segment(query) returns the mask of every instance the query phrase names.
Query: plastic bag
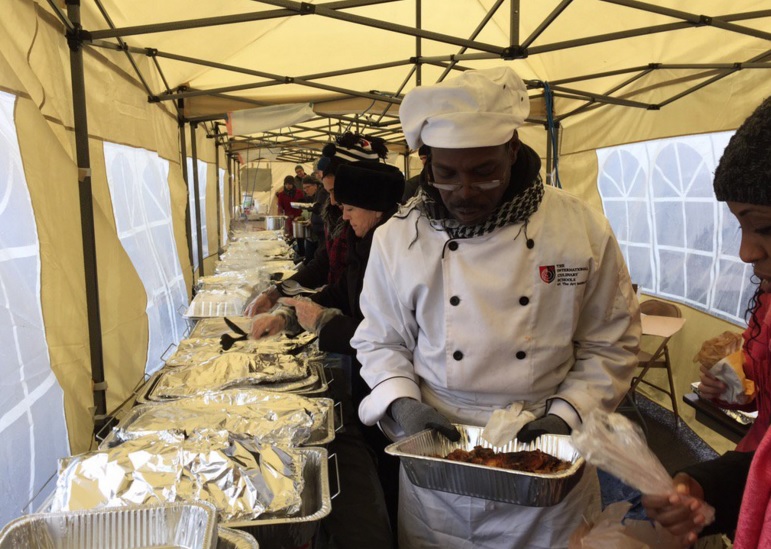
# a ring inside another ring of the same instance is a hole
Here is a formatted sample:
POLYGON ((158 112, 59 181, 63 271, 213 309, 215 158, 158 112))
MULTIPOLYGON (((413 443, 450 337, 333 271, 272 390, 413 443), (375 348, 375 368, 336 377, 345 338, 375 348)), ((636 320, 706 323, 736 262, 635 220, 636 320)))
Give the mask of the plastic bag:
POLYGON ((700 350, 693 358, 693 362, 698 363, 708 368, 710 368, 719 361, 724 358, 741 349, 742 345, 742 334, 733 332, 727 331, 718 336, 704 341, 700 350))
POLYGON ((581 525, 574 531, 569 540, 568 549, 674 549, 680 547, 679 541, 661 526, 648 521, 632 520, 623 520, 631 506, 630 502, 618 502, 609 505, 597 516, 592 520, 581 525))
MULTIPOLYGON (((647 445, 641 429, 624 416, 616 413, 609 414, 596 409, 590 413, 582 425, 573 431, 572 438, 574 447, 582 454, 586 461, 615 476, 625 483, 645 494, 663 496, 670 494, 674 489, 673 481, 664 467, 647 445)), ((705 526, 714 521, 714 509, 704 501, 701 511, 705 518, 705 526)))
POLYGON ((590 413, 583 423, 572 432, 573 445, 588 462, 608 472, 644 494, 657 495, 665 495, 671 492, 673 488, 672 480, 665 468, 647 445, 641 429, 621 414, 609 414, 596 409, 590 413))

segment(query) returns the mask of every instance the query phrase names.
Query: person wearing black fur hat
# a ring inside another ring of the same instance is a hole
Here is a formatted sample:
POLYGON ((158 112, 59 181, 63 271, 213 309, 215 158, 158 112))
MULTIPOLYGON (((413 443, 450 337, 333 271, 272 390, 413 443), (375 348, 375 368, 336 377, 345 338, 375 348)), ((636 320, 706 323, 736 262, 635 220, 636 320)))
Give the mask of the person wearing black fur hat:
MULTIPOLYGON (((560 189, 542 185, 539 156, 519 139, 517 130, 529 115, 528 90, 523 80, 506 65, 483 70, 471 70, 437 84, 417 87, 406 94, 398 111, 409 147, 431 146, 430 175, 413 199, 375 233, 360 301, 363 318, 351 342, 371 390, 358 409, 364 425, 378 425, 395 439, 429 428, 454 441, 461 437, 454 423, 483 427, 503 416, 501 434, 493 445, 504 446, 514 438, 527 443, 544 434, 565 435, 593 408, 612 411, 627 392, 637 361, 636 353, 641 333, 639 307, 622 254, 606 217, 560 189)), ((570 534, 601 504, 597 472, 589 466, 560 504, 542 508, 496 502, 414 486, 403 468, 399 484, 399 549, 514 548, 566 548, 570 534)))
MULTIPOLYGON (((324 245, 318 246, 315 254, 309 262, 301 266, 297 273, 287 280, 287 284, 295 283, 306 288, 316 288, 337 282, 344 273, 347 254, 347 240, 344 229, 347 225, 334 197, 335 174, 338 168, 342 165, 361 160, 376 161, 386 159, 388 152, 383 139, 375 137, 369 138, 351 132, 347 132, 331 143, 326 144, 323 149, 322 156, 317 165, 317 171, 327 196, 324 204, 320 209, 325 231, 324 245)), ((286 294, 282 283, 269 288, 257 296, 245 307, 244 315, 251 316, 269 311, 275 304, 278 299, 286 294)))
MULTIPOLYGON (((322 524, 325 532, 333 538, 334 546, 344 548, 390 548, 393 544, 389 515, 389 509, 395 516, 397 459, 384 454, 383 449, 388 442, 376 428, 366 428, 364 432, 354 410, 369 390, 359 375, 360 366, 350 345, 351 338, 362 318, 359 300, 373 236, 377 229, 397 211, 404 186, 404 178, 398 168, 371 160, 340 164, 335 171, 333 195, 341 207, 347 224, 348 253, 345 274, 336 284, 329 285, 309 298, 280 298, 281 307, 274 313, 254 317, 251 333, 254 338, 274 335, 284 330, 294 334, 306 329, 318 335, 318 348, 322 351, 351 356, 350 395, 338 392, 336 398, 343 401, 346 431, 338 434, 330 446, 330 451, 336 452, 340 461, 341 491, 330 515, 322 524), (382 482, 385 477, 388 481, 391 505, 387 506, 382 482)), ((335 383, 337 391, 344 384, 335 383)))

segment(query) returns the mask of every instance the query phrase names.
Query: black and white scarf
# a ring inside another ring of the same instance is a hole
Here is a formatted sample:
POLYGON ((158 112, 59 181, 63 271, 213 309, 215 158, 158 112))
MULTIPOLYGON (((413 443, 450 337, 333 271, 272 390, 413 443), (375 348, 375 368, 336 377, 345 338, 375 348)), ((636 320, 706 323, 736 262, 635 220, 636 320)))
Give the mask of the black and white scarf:
POLYGON ((456 239, 470 238, 482 235, 504 226, 519 223, 526 222, 539 207, 544 195, 544 187, 541 177, 537 175, 534 182, 520 193, 500 205, 484 222, 474 225, 463 225, 451 217, 444 204, 436 200, 421 187, 413 199, 405 205, 405 209, 417 208, 420 212, 428 218, 434 228, 446 231, 451 238, 456 239))

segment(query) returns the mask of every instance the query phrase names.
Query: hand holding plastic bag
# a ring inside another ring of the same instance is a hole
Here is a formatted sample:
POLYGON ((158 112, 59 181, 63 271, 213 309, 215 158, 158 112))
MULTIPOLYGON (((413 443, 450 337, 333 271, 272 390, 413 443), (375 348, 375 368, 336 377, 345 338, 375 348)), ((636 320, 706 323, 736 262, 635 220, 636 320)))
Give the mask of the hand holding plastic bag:
POLYGON ((621 414, 609 414, 595 409, 586 419, 583 424, 573 431, 572 437, 573 445, 584 457, 588 462, 613 475, 646 495, 676 499, 679 505, 685 507, 697 507, 701 517, 702 527, 714 521, 714 509, 703 501, 690 495, 678 493, 671 477, 647 444, 641 429, 621 414))
POLYGON ((482 437, 494 446, 500 447, 506 445, 514 439, 523 426, 537 417, 529 411, 523 411, 524 406, 524 402, 514 402, 504 409, 500 409, 494 410, 482 433, 482 437))

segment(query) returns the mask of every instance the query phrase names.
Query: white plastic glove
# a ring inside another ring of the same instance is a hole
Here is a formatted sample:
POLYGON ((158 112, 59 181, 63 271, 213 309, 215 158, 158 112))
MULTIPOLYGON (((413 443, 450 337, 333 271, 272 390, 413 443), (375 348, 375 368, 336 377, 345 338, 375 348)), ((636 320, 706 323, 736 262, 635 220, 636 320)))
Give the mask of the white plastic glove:
POLYGON ((268 337, 277 335, 283 331, 286 323, 285 318, 279 315, 265 313, 254 316, 250 332, 251 339, 260 339, 264 337, 268 337))

